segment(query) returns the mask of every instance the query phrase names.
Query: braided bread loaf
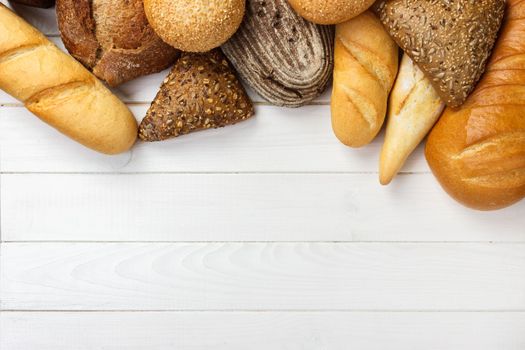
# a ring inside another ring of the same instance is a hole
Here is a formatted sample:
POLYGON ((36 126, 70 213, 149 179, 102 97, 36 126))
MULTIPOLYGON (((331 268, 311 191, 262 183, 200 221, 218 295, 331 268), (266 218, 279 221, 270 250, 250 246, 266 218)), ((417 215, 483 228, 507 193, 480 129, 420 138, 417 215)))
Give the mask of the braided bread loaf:
POLYGON ((361 147, 371 142, 378 133, 382 126, 386 115, 388 95, 393 85, 398 69, 398 48, 394 41, 388 35, 380 21, 371 12, 367 11, 354 19, 336 26, 334 82, 331 105, 333 130, 341 142, 352 147, 361 147))
POLYGON ((455 199, 472 208, 483 210, 493 210, 513 204, 525 197, 525 40, 525 2, 521 0, 509 0, 506 19, 486 72, 476 89, 459 110, 447 109, 430 135, 426 149, 426 156, 432 170, 442 185, 455 199))
POLYGON ((88 147, 103 153, 112 154, 127 151, 134 143, 137 136, 137 125, 135 119, 127 107, 88 71, 82 65, 60 50, 38 31, 6 7, 0 4, 0 88, 24 103, 30 111, 61 132, 88 147))

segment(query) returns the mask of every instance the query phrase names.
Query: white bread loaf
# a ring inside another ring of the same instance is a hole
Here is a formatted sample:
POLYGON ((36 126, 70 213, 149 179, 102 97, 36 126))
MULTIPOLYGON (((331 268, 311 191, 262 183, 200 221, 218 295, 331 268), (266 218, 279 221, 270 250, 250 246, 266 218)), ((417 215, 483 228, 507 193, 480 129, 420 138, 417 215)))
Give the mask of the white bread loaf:
POLYGON ((106 154, 114 154, 126 151, 134 144, 137 136, 137 123, 129 109, 100 82, 78 62, 60 50, 41 33, 3 5, 0 5, 0 88, 24 103, 27 108, 41 119, 63 133, 87 147, 106 154))
POLYGON ((368 10, 357 17, 336 26, 335 47, 335 60, 333 90, 331 102, 332 124, 334 133, 343 144, 352 147, 360 147, 368 144, 376 137, 382 126, 386 116, 388 97, 398 71, 398 47, 388 34, 379 20, 368 10))
POLYGON ((439 118, 443 111, 445 106, 430 81, 407 54, 403 55, 398 75, 389 99, 387 126, 385 139, 380 158, 380 182, 384 185, 389 184, 400 170, 410 155, 421 142, 431 129, 439 118))

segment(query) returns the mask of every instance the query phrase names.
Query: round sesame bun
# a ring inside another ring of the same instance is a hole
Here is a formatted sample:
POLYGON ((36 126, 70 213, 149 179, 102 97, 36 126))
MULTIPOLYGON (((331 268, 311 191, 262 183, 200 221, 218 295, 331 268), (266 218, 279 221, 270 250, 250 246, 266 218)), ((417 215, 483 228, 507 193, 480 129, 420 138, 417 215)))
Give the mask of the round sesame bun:
POLYGON ((205 52, 221 45, 235 33, 242 21, 245 9, 245 0, 144 0, 145 13, 153 29, 165 42, 178 49, 189 52, 205 52))
POLYGON ((288 0, 290 4, 295 10, 299 14, 306 19, 317 24, 336 24, 344 22, 359 15, 372 6, 375 0, 288 0))

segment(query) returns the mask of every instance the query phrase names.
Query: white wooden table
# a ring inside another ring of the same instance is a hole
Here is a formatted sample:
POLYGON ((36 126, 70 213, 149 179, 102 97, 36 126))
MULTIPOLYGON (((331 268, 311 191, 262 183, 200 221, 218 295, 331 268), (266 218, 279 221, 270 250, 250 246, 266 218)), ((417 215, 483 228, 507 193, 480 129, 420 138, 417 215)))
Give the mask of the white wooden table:
MULTIPOLYGON (((339 145, 330 129, 328 93, 309 107, 293 110, 270 107, 257 97, 257 115, 253 120, 220 130, 209 131, 158 144, 139 144, 129 153, 113 157, 98 155, 70 141, 36 119, 10 97, 0 93, 0 210, 1 230, 0 265, 0 350, 38 349, 62 350, 79 349, 240 349, 394 349, 448 349, 525 350, 525 202, 500 212, 480 213, 460 207, 444 193, 433 178, 419 149, 393 184, 386 188, 378 185, 377 164, 381 139, 359 152, 339 145)), ((125 84, 118 92, 141 120, 166 72, 125 84)), ((21 13, 59 44, 53 10, 25 10, 21 13)))

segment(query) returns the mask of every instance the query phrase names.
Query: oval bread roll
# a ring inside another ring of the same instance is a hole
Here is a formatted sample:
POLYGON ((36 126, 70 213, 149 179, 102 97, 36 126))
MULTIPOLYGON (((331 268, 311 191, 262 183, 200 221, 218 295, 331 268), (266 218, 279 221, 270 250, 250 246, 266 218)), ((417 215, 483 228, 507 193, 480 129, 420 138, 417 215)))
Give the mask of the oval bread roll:
POLYGON ((398 47, 386 32, 381 23, 371 12, 367 12, 347 22, 336 26, 334 79, 331 103, 332 123, 334 133, 343 144, 352 147, 361 147, 368 144, 376 137, 382 126, 386 116, 388 95, 394 83, 398 68, 398 47))
POLYGON ((525 197, 525 42, 521 39, 525 37, 525 2, 521 0, 510 0, 508 3, 507 16, 486 72, 476 89, 461 108, 456 110, 447 108, 440 120, 429 136, 426 149, 426 157, 433 172, 446 191, 461 203, 469 207, 481 210, 492 210, 509 206, 525 197))
POLYGON ((87 147, 106 154, 114 154, 126 151, 134 144, 137 136, 137 123, 129 109, 100 82, 78 62, 60 50, 42 34, 6 7, 0 4, 0 88, 24 103, 29 110, 56 129, 87 147))

